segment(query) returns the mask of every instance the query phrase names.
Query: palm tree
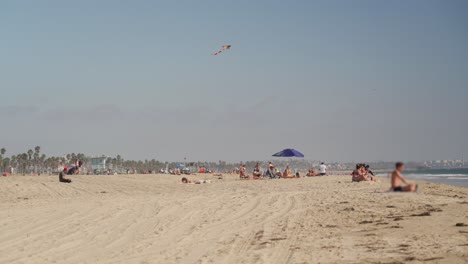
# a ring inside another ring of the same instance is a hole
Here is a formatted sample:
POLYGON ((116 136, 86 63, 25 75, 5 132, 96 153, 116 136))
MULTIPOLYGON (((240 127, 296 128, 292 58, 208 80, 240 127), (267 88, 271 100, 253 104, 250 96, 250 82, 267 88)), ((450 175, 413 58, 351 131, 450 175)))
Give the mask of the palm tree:
POLYGON ((23 176, 26 172, 26 168, 28 167, 29 160, 31 160, 27 158, 31 156, 29 154, 30 152, 32 156, 32 150, 29 150, 28 153, 22 153, 19 157, 19 163, 21 164, 22 172, 23 176))
POLYGON ((40 146, 36 146, 34 149, 34 155, 33 153, 34 159, 34 172, 37 173, 37 168, 39 164, 38 164, 39 162, 40 148, 41 150, 40 146))
POLYGON ((11 159, 7 157, 6 157, 4 158, 3 159, 3 167, 5 170, 6 171, 8 170, 6 169, 10 166, 11 162, 11 159))
POLYGON ((29 170, 32 165, 32 159, 34 152, 32 149, 29 149, 27 152, 28 158, 28 163, 27 161, 28 165, 27 163, 29 170))
POLYGON ((82 153, 78 153, 76 156, 76 158, 83 161, 84 163, 87 159, 86 156, 82 153))
POLYGON ((16 166, 16 159, 17 159, 16 155, 12 155, 14 156, 11 156, 10 165, 11 167, 15 168, 16 166))
POLYGON ((34 152, 32 151, 34 150, 30 149, 27 151, 28 159, 31 160, 32 160, 32 156, 34 152))
POLYGON ((40 169, 41 175, 44 171, 44 163, 46 159, 46 155, 44 154, 42 154, 39 159, 40 167, 40 169))

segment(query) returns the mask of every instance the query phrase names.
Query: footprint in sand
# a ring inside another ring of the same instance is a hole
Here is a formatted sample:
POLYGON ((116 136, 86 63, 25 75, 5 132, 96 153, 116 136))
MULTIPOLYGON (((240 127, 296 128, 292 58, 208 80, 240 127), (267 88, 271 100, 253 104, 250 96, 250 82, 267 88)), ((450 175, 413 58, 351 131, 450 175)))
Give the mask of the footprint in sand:
POLYGON ((376 223, 376 225, 387 225, 390 223, 384 222, 378 222, 380 223, 376 223))
POLYGON ((424 216, 431 216, 431 213, 428 211, 418 214, 413 214, 409 216, 411 216, 415 217, 424 216))

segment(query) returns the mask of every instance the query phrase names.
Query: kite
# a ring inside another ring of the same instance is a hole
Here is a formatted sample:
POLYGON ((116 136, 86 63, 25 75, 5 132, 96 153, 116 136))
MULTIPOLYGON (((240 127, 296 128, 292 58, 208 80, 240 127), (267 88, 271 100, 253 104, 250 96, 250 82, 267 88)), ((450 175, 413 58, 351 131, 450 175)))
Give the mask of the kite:
POLYGON ((215 53, 213 55, 215 56, 221 53, 226 50, 229 50, 231 47, 231 45, 226 45, 222 46, 222 49, 221 49, 215 53))

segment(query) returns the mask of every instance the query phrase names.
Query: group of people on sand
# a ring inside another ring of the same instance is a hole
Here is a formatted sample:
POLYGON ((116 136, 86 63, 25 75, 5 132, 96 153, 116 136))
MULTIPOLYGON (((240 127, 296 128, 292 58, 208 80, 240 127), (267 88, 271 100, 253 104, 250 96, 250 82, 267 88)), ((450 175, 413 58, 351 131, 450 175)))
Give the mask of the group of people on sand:
POLYGON ((310 177, 317 176, 324 176, 328 173, 326 173, 327 167, 324 163, 325 162, 321 162, 320 166, 319 167, 319 173, 315 173, 314 169, 312 168, 309 169, 306 175, 306 176, 310 177))
MULTIPOLYGON (((257 163, 254 168, 251 176, 247 174, 245 165, 241 163, 239 167, 239 175, 241 179, 257 179, 266 178, 275 179, 284 178, 288 179, 293 178, 300 178, 300 172, 293 172, 290 166, 288 164, 284 171, 281 171, 270 162, 268 164, 268 168, 263 174, 261 171, 260 165, 261 164, 257 163)), ((320 166, 320 173, 315 174, 313 168, 309 170, 306 176, 313 176, 326 175, 326 165, 322 162, 320 166)))
MULTIPOLYGON (((239 168, 239 174, 241 179, 261 179, 262 177, 275 178, 298 178, 301 176, 298 172, 294 174, 288 164, 282 174, 270 161, 267 170, 263 175, 259 163, 256 164, 253 170, 252 177, 248 176, 246 172, 246 168, 244 164, 241 164, 239 168)), ((396 162, 394 171, 391 174, 391 186, 390 191, 397 192, 415 192, 418 188, 418 184, 409 184, 402 175, 404 168, 404 162, 396 162)), ((368 168, 371 166, 361 163, 356 165, 356 169, 351 174, 353 182, 359 182, 366 181, 375 182, 376 180, 373 172, 368 168)), ((78 175, 83 164, 83 160, 76 160, 74 164, 64 168, 62 172, 59 173, 59 181, 65 183, 72 183, 71 179, 64 177, 66 175, 78 175)), ((326 175, 326 165, 322 162, 320 166, 320 173, 316 174, 312 168, 308 171, 307 176, 326 175)), ((190 180, 184 176, 181 181, 185 184, 195 184, 212 183, 208 180, 190 180)))
MULTIPOLYGON (((279 178, 296 178, 300 177, 299 173, 293 173, 289 165, 288 164, 283 172, 282 172, 270 162, 269 162, 268 166, 268 170, 266 171, 264 176, 267 178, 272 178, 270 179, 279 178)), ((259 163, 257 163, 256 166, 254 170, 254 179, 259 179, 261 176, 259 163), (259 176, 255 176, 255 175, 257 175, 259 176)))
MULTIPOLYGON (((287 165, 283 173, 275 167, 270 161, 266 172, 262 174, 259 163, 256 164, 250 177, 247 173, 245 165, 241 163, 239 169, 239 174, 241 179, 261 179, 262 177, 267 178, 300 178, 300 173, 293 173, 289 165, 287 165)), ((399 192, 412 192, 417 191, 418 186, 414 184, 409 184, 401 174, 404 169, 404 165, 401 161, 395 164, 395 170, 391 174, 391 187, 390 191, 399 192)), ((356 169, 351 174, 352 178, 352 182, 376 182, 377 180, 374 174, 370 169, 370 166, 362 163, 356 164, 356 169)), ((306 176, 322 176, 326 175, 326 165, 322 162, 320 165, 319 173, 315 173, 313 168, 309 169, 306 176)))
POLYGON ((262 178, 263 174, 262 175, 261 169, 259 163, 256 164, 253 170, 252 177, 249 176, 247 172, 245 164, 243 164, 241 163, 238 170, 240 179, 258 179, 262 178))
MULTIPOLYGON (((266 177, 274 179, 275 178, 280 178, 284 175, 283 174, 277 167, 275 167, 270 161, 268 165, 268 169, 265 173, 265 175, 266 177)), ((258 163, 257 164, 259 167, 258 163)))
POLYGON ((352 182, 371 181, 376 181, 376 177, 375 179, 373 172, 369 169, 370 166, 365 164, 359 163, 361 164, 356 164, 356 168, 351 174, 352 178, 352 182))
POLYGON ((265 177, 274 178, 278 178, 282 176, 282 174, 279 170, 275 169, 272 163, 270 162, 269 164, 268 171, 266 171, 264 175, 261 171, 260 164, 256 163, 252 173, 251 177, 247 172, 245 164, 241 163, 238 170, 240 179, 260 179, 265 176, 265 177))
MULTIPOLYGON (((418 188, 418 184, 412 184, 408 183, 404 177, 401 175, 404 170, 404 162, 396 162, 394 171, 390 174, 391 182, 391 186, 389 191, 396 192, 416 192, 418 188)), ((368 168, 371 166, 364 164, 357 164, 355 170, 351 174, 353 182, 361 182, 366 181, 373 182, 377 181, 375 176, 373 172, 368 168)))
POLYGON ((67 167, 64 167, 63 171, 59 173, 59 182, 67 183, 71 183, 72 182, 71 179, 63 177, 65 176, 63 175, 74 175, 79 174, 81 168, 83 164, 83 161, 81 160, 76 160, 75 163, 67 167))

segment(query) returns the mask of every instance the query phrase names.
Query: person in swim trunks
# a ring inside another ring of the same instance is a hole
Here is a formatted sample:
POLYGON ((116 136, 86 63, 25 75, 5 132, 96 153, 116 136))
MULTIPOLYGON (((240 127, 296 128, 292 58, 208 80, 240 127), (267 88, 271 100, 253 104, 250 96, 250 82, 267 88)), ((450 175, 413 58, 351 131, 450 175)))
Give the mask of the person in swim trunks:
POLYGON ((396 192, 413 192, 417 191, 418 186, 415 184, 409 184, 406 180, 401 174, 404 170, 404 163, 402 162, 397 162, 395 166, 395 170, 392 172, 391 177, 391 191, 396 192), (406 186, 402 186, 402 181, 405 185, 406 186))

